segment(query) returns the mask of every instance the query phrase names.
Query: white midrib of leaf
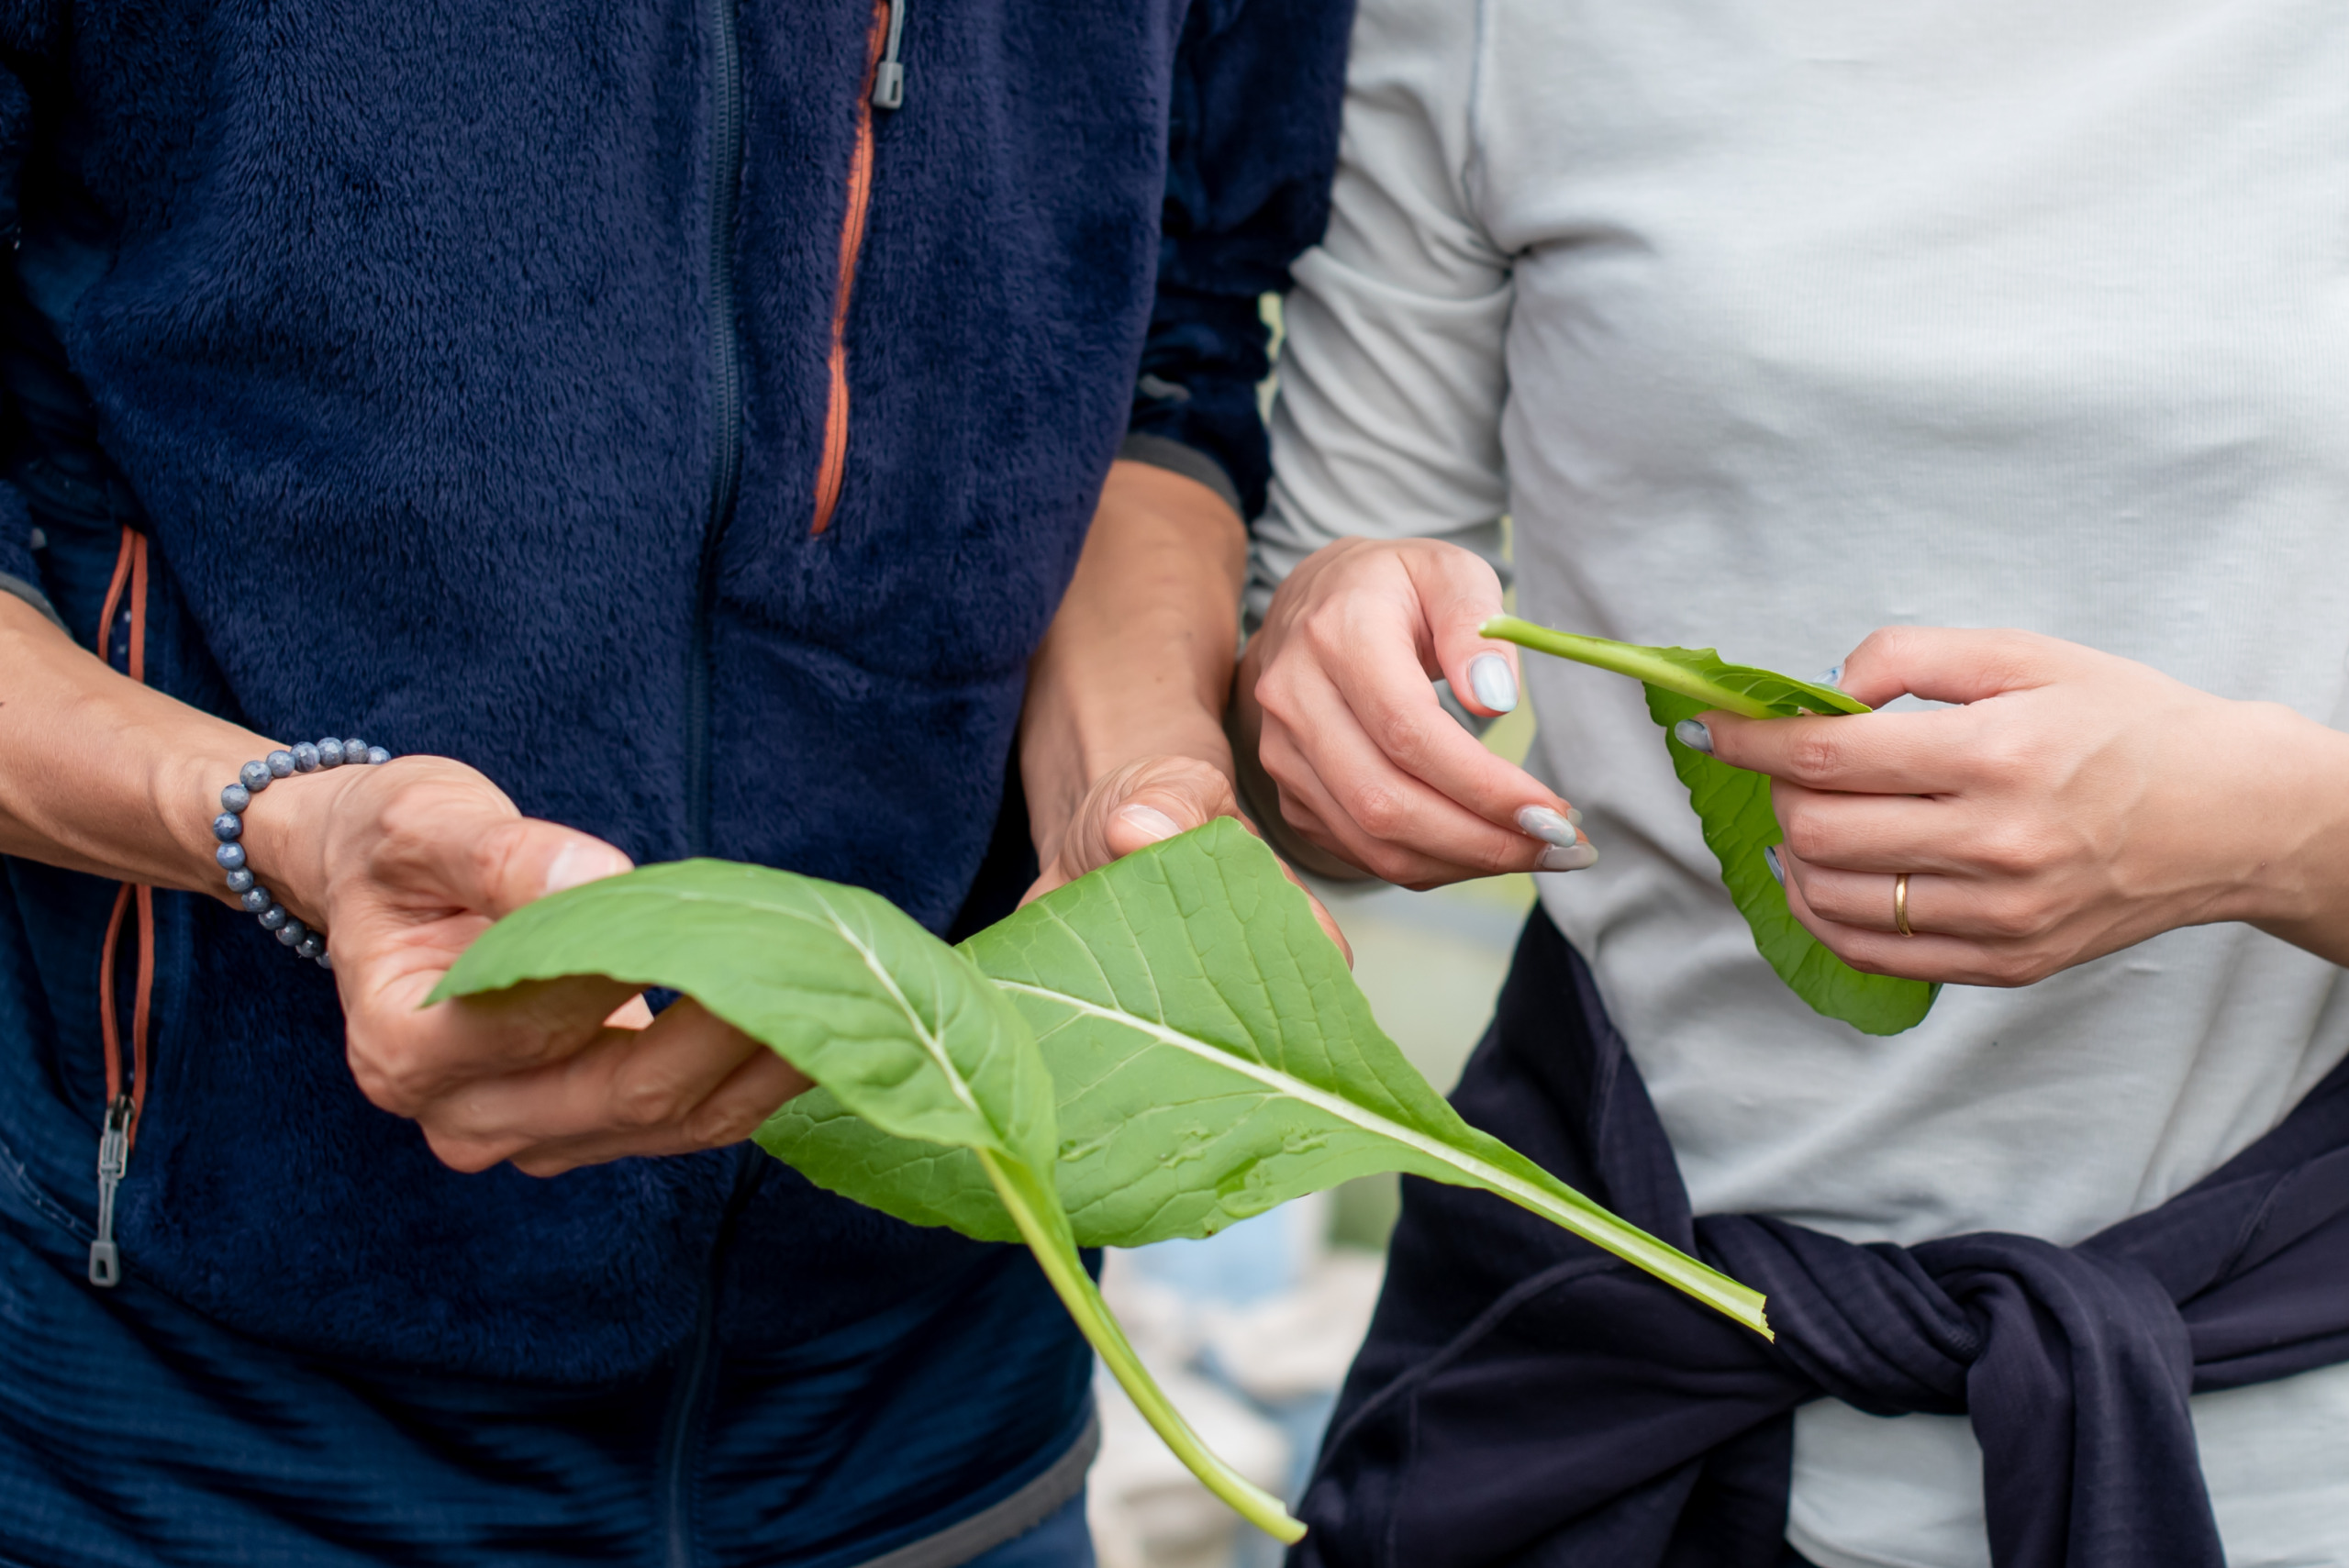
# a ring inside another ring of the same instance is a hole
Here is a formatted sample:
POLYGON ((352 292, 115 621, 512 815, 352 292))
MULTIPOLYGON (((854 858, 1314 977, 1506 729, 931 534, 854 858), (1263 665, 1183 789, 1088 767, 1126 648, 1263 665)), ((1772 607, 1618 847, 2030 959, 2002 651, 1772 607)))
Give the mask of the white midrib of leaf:
POLYGON ((994 1126, 937 1036, 926 1025, 876 953, 852 930, 827 901, 817 898, 824 915, 820 921, 802 910, 756 897, 732 894, 715 895, 696 889, 662 889, 662 895, 682 901, 750 907, 820 928, 828 927, 859 954, 861 961, 890 995, 925 1051, 944 1075, 957 1098, 985 1125, 994 1126))
POLYGON ((1762 1333, 1769 1335, 1758 1296, 1737 1286, 1750 1300, 1742 1300, 1712 1282, 1723 1278, 1709 1269, 1695 1274, 1680 1253, 1623 1222, 1578 1210, 1542 1188, 1467 1152, 1272 1067, 1248 1060, 1152 1019, 1028 983, 997 978, 996 985, 1143 1033, 1208 1062, 1252 1079, 1366 1132, 1410 1148, 1630 1262, 1762 1333))
POLYGON ((854 934, 827 903, 823 905, 828 924, 858 953, 862 961, 889 994, 924 1049, 946 1078, 957 1098, 984 1124, 993 1129, 994 1124, 978 1103, 968 1083, 944 1049, 942 1041, 930 1030, 873 950, 854 934))

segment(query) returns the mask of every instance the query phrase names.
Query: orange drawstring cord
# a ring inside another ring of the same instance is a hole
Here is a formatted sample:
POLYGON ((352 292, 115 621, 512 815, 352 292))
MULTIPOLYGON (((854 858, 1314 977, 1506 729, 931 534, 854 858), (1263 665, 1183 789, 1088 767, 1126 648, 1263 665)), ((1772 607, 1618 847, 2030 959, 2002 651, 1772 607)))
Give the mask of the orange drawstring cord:
MULTIPOLYGON (((149 1084, 149 1041, 155 969, 155 926, 152 887, 126 882, 120 887, 106 928, 99 976, 100 1030, 105 1060, 106 1106, 98 1162, 99 1204, 97 1231, 90 1253, 89 1277, 93 1284, 109 1288, 120 1280, 119 1252, 112 1238, 115 1191, 125 1173, 149 1084), (123 1076, 117 980, 117 957, 125 915, 135 908, 139 944, 131 1025, 131 1069, 127 1093, 123 1076)), ((145 535, 126 525, 113 576, 104 601, 97 639, 99 655, 111 662, 111 642, 116 616, 128 595, 128 639, 126 673, 143 684, 149 578, 149 546, 145 535)))

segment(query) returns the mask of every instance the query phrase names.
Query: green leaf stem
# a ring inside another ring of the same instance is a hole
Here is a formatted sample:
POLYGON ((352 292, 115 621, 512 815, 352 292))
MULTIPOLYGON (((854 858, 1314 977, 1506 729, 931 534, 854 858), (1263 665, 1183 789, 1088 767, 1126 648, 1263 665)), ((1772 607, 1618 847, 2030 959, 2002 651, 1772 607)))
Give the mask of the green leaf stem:
POLYGON ((1696 702, 1695 712, 1720 709, 1755 718, 1792 716, 1806 711, 1817 714, 1865 714, 1869 708, 1840 691, 1762 669, 1728 663, 1715 651, 1635 645, 1553 629, 1510 616, 1490 617, 1479 628, 1480 634, 1625 675, 1696 702))
POLYGON ((1770 779, 1682 745, 1673 730, 1678 721, 1717 709, 1756 718, 1865 713, 1870 709, 1840 691, 1765 670, 1726 662, 1712 650, 1646 647, 1559 631, 1505 615, 1484 622, 1481 634, 1642 680, 1652 717, 1662 728, 1675 772, 1687 788, 1732 901, 1752 929, 1758 951, 1785 984, 1813 1009, 1874 1036, 1898 1034, 1922 1021, 1939 991, 1937 984, 1854 971, 1800 925, 1789 908, 1783 886, 1769 870, 1765 852, 1783 837, 1770 801, 1770 779))

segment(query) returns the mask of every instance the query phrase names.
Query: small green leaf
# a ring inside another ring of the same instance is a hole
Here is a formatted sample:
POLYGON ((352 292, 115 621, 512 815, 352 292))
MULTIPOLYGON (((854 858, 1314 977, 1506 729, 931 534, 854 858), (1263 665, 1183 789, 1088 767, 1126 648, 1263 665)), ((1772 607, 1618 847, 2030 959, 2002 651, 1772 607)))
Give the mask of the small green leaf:
MULTIPOLYGON (((1059 1091, 1059 1191, 1083 1244, 1124 1246, 1211 1234, 1238 1219, 1355 1176, 1395 1170, 1490 1191, 1582 1236, 1766 1335, 1761 1296, 1623 1221, 1459 1117, 1381 1031, 1340 954, 1270 851, 1236 822, 1226 819, 1143 850, 1058 890, 970 940, 963 950, 1014 998, 1037 1034, 1059 1091)), ((823 1184, 907 1218, 957 1185, 942 1161, 889 1140, 826 1106, 793 1105, 767 1126, 761 1141, 823 1184)), ((978 1234, 998 1233, 1003 1222, 965 1208, 960 1222, 978 1234)))
POLYGON ((880 1138, 937 1160, 949 1151, 975 1166, 975 1177, 928 1218, 891 1207, 923 1223, 943 1223, 984 1193, 1034 1254, 1072 1318, 1171 1449, 1234 1510, 1284 1541, 1304 1534, 1283 1507, 1205 1448, 1134 1355, 1084 1267, 1052 1179, 1057 1150, 1052 1083, 1032 1034, 1013 1004, 970 962, 876 894, 768 868, 703 860, 651 867, 546 897, 500 920, 474 942, 433 993, 432 1002, 589 973, 680 991, 784 1056, 880 1138))
POLYGON ((1727 663, 1711 649, 1653 648, 1563 632, 1506 616, 1486 621, 1481 634, 1642 680, 1652 717, 1662 728, 1675 773, 1688 790, 1707 843, 1721 866, 1723 884, 1753 933, 1757 950, 1785 984, 1815 1010, 1873 1036, 1898 1034, 1922 1021, 1939 991, 1937 984, 1854 971, 1813 937, 1793 916, 1783 887, 1770 871, 1764 851, 1784 837, 1771 805, 1769 777, 1731 765, 1681 744, 1673 731, 1676 722, 1713 709, 1758 717, 1867 713, 1868 707, 1839 691, 1754 667, 1727 663))

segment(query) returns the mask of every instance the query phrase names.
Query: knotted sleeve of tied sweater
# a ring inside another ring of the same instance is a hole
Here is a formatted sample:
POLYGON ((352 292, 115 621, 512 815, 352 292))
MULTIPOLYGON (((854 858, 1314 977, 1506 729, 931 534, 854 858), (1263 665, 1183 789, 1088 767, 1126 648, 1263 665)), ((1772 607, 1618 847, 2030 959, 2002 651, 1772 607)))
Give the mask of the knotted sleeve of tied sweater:
POLYGON ((1795 1407, 1828 1396, 1878 1414, 1967 1413, 1980 1440, 1992 1559, 1998 1568, 2221 1568, 2224 1559, 2199 1462, 2188 1395, 2285 1377, 2349 1358, 2349 1066, 2338 1067, 2266 1137, 2171 1200, 2068 1249, 2025 1235, 1978 1233, 1905 1247, 1854 1244, 1778 1218, 1729 1214, 1693 1218, 1661 1123, 1580 959, 1541 913, 1530 923, 1495 1020, 1453 1099, 1463 1114, 1629 1218, 1767 1294, 1775 1345, 1487 1195, 1408 1180, 1386 1290, 1299 1514, 1312 1531, 1290 1557, 1291 1568, 1776 1568, 1784 1548, 1795 1407))
POLYGON ((1269 329, 1261 301, 1288 287, 1290 262, 1320 237, 1327 222, 1353 6, 1349 0, 1199 0, 1188 9, 1172 84, 1167 179, 1155 300, 1141 364, 1124 456, 1181 472, 1218 490, 1245 517, 1263 510, 1269 472, 1269 452, 1257 393, 1268 371, 1269 329))

